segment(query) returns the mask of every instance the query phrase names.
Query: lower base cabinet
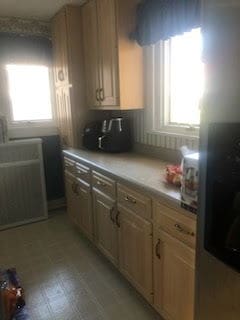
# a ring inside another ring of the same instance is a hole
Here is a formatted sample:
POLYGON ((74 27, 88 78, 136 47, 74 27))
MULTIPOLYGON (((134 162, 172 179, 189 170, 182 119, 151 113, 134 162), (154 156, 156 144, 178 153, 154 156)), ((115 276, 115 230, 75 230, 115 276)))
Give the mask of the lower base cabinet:
POLYGON ((77 199, 75 190, 76 186, 76 178, 72 175, 69 173, 65 172, 65 186, 67 205, 67 212, 72 222, 77 225, 78 223, 77 210, 77 199))
POLYGON ((90 185, 81 181, 77 180, 76 190, 76 194, 77 198, 76 203, 77 206, 76 211, 78 224, 80 228, 83 232, 89 239, 93 240, 93 224, 92 203, 92 199, 90 185))
POLYGON ((113 200, 106 196, 105 196, 97 191, 93 191, 93 203, 95 222, 95 238, 96 244, 99 249, 114 265, 118 265, 118 242, 117 236, 116 213, 116 201, 113 200))
POLYGON ((91 183, 90 170, 79 178, 75 173, 70 162, 66 164, 65 177, 68 212, 71 219, 85 234, 89 239, 93 240, 98 248, 120 271, 129 281, 161 315, 166 320, 194 320, 194 294, 195 262, 196 220, 182 212, 170 209, 161 202, 153 201, 153 211, 152 207, 152 199, 146 195, 142 196, 136 191, 121 185, 116 187, 115 181, 96 172, 92 173, 93 188, 91 193, 91 183))
POLYGON ((153 301, 153 293, 152 270, 152 224, 146 220, 142 218, 123 206, 119 205, 118 208, 118 227, 120 258, 120 270, 122 273, 151 304, 153 301))
POLYGON ((154 230, 154 304, 157 310, 163 315, 166 320, 194 320, 194 291, 195 261, 195 251, 183 243, 162 231, 154 230))
POLYGON ((67 208, 68 214, 73 223, 78 226, 87 237, 92 240, 93 238, 93 222, 92 205, 92 201, 90 185, 80 180, 68 173, 65 173, 65 183, 67 203, 67 208))

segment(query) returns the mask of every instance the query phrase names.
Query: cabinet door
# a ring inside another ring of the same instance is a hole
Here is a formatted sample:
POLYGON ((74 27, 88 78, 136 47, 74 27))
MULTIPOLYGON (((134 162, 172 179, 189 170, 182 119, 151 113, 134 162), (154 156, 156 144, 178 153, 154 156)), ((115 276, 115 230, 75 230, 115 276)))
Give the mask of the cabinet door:
POLYGON ((91 195, 90 186, 82 182, 77 181, 76 192, 77 197, 76 202, 76 211, 78 219, 78 224, 81 229, 86 236, 90 239, 92 240, 93 238, 93 224, 92 203, 92 199, 91 195))
POLYGON ((116 15, 115 0, 101 0, 97 2, 98 21, 99 37, 99 43, 100 51, 99 49, 100 67, 100 98, 102 106, 114 106, 119 105, 119 97, 118 56, 118 52, 116 24, 116 15))
POLYGON ((96 0, 91 0, 82 7, 83 34, 83 44, 84 52, 85 72, 86 81, 87 99, 87 103, 90 108, 94 107, 98 107, 100 104, 100 99, 99 90, 100 86, 99 81, 99 55, 98 32, 97 7, 96 0))
POLYGON ((70 218, 74 224, 78 224, 78 222, 76 212, 76 181, 74 177, 72 175, 65 172, 65 186, 66 192, 67 208, 67 212, 70 218))
POLYGON ((113 264, 118 265, 118 250, 117 231, 117 227, 115 222, 116 206, 115 201, 101 194, 94 190, 94 213, 96 225, 96 242, 98 247, 102 252, 113 264))
POLYGON ((155 251, 154 260, 154 303, 156 307, 167 319, 176 320, 193 320, 194 306, 194 271, 195 259, 194 250, 162 231, 156 230, 154 233, 154 253, 155 251))
POLYGON ((150 302, 152 302, 152 257, 152 224, 133 213, 128 209, 119 205, 118 207, 119 215, 117 220, 119 228, 119 239, 120 261, 120 270, 126 277, 145 297, 150 302))
POLYGON ((67 36, 66 14, 66 10, 62 10, 53 18, 52 31, 53 52, 54 58, 54 74, 55 86, 57 87, 61 85, 65 85, 69 83, 68 70, 68 59, 67 36))
POLYGON ((64 147, 73 147, 75 143, 74 141, 73 130, 73 122, 71 108, 71 99, 70 90, 71 90, 68 86, 64 86, 56 89, 56 115, 61 142, 64 147))

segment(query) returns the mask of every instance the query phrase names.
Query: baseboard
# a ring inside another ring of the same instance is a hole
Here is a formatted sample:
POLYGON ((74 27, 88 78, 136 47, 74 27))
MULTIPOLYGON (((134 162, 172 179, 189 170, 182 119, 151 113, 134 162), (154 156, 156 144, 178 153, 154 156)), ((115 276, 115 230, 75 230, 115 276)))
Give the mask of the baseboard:
POLYGON ((48 210, 51 211, 58 209, 60 209, 66 207, 66 200, 65 198, 61 198, 59 199, 48 201, 48 210))

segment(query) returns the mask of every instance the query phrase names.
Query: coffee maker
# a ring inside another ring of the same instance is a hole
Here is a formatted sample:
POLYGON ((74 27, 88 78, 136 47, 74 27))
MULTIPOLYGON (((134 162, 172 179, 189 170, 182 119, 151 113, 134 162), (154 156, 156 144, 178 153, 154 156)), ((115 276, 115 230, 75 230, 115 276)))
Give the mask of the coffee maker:
POLYGON ((131 147, 132 147, 132 143, 129 120, 120 117, 116 118, 113 118, 109 120, 104 120, 102 126, 102 134, 99 138, 99 147, 102 151, 114 153, 125 152, 130 151, 131 147))

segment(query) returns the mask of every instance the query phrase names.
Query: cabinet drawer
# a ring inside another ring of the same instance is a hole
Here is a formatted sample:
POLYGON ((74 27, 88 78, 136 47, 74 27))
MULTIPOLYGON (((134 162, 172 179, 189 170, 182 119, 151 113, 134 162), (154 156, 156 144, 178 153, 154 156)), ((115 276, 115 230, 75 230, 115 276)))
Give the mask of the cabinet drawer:
POLYGON ((68 158, 64 157, 64 170, 74 175, 75 175, 76 172, 75 161, 72 160, 68 158))
POLYGON ((105 176, 94 171, 93 172, 92 179, 93 187, 99 191, 110 197, 115 199, 116 195, 116 182, 113 180, 105 176))
POLYGON ((174 237, 182 241, 191 247, 195 248, 196 240, 196 220, 186 216, 181 213, 174 210, 162 204, 155 201, 154 205, 153 218, 156 224, 157 223, 156 227, 170 234, 174 237))
POLYGON ((91 178, 90 172, 90 168, 87 167, 79 163, 76 163, 76 177, 90 184, 91 178))
POLYGON ((151 199, 133 190, 122 185, 118 184, 118 203, 128 208, 137 214, 143 217, 144 218, 150 219, 152 215, 151 212, 151 199))

